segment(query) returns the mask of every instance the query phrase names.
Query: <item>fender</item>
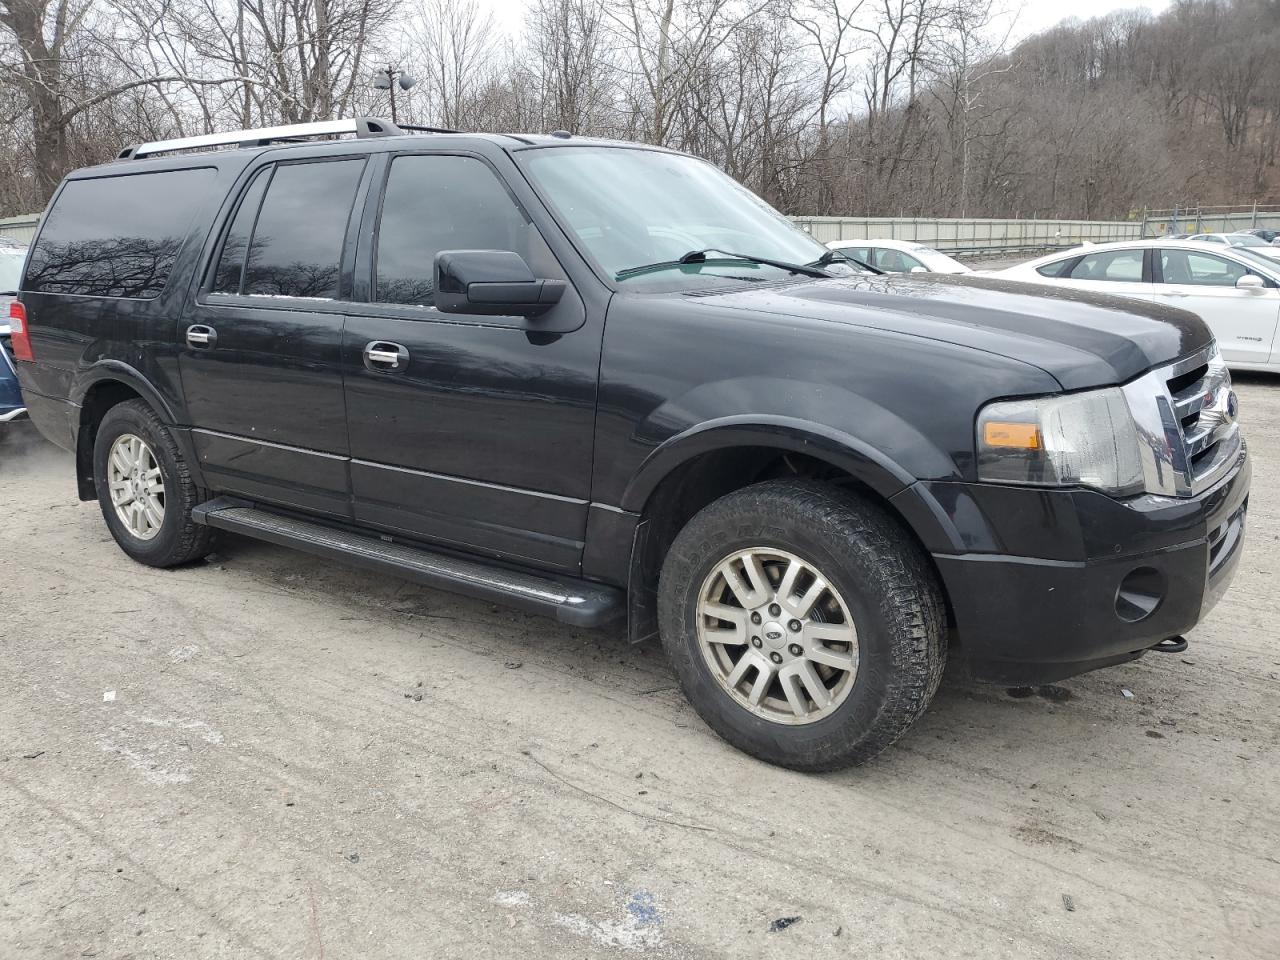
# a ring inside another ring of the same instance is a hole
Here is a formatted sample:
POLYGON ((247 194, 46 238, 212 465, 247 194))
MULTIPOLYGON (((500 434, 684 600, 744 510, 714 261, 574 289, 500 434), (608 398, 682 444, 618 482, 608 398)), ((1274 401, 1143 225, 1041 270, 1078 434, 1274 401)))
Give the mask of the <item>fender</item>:
POLYGON ((150 404, 154 411, 169 425, 175 425, 178 419, 171 405, 140 371, 125 362, 111 359, 103 359, 77 373, 71 385, 70 400, 77 406, 83 407, 85 398, 93 387, 105 381, 119 382, 131 388, 150 404))
POLYGON ((136 392, 171 430, 196 485, 203 488, 204 482, 198 459, 187 428, 178 426, 178 418, 172 406, 147 378, 144 374, 131 365, 119 360, 103 359, 77 372, 70 389, 70 400, 80 411, 74 422, 74 444, 77 466, 78 491, 81 500, 91 500, 97 497, 92 464, 93 452, 87 437, 82 437, 85 400, 94 387, 104 383, 119 383, 136 392))
POLYGON ((715 450, 746 446, 764 446, 813 456, 845 471, 887 499, 909 486, 915 479, 911 474, 868 443, 834 428, 813 422, 785 416, 759 414, 728 416, 700 423, 668 439, 650 453, 627 486, 620 505, 625 510, 640 514, 658 484, 675 469, 696 456, 715 450))

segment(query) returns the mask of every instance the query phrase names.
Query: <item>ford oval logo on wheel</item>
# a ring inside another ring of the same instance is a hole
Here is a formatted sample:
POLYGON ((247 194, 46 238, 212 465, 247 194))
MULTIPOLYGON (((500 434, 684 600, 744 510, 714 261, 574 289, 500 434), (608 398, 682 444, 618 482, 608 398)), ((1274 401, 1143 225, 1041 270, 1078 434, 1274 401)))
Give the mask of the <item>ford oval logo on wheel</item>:
POLYGON ((783 635, 780 630, 771 630, 766 632, 766 638, 770 640, 776 640, 780 639, 783 635))

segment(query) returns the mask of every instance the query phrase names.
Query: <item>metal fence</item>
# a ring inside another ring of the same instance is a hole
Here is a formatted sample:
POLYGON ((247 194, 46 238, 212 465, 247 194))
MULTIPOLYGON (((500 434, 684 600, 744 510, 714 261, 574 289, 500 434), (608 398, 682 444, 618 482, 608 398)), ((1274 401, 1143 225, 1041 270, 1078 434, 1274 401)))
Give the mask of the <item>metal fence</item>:
MULTIPOLYGON (((820 242, 886 238, 921 242, 948 253, 973 254, 1045 250, 1076 246, 1085 241, 1102 242, 1158 236, 1168 233, 1226 232, 1257 227, 1280 230, 1280 210, 1252 207, 1191 207, 1144 211, 1141 220, 1107 221, 953 218, 820 217, 799 216, 790 218, 820 242)), ((0 219, 0 235, 26 244, 32 240, 40 219, 39 214, 0 219)))
POLYGON ((965 254, 1039 250, 1076 246, 1085 241, 1102 242, 1140 238, 1142 225, 1139 221, 1095 221, 968 218, 964 219, 859 217, 792 217, 793 221, 821 242, 857 239, 895 239, 921 242, 945 252, 965 254))
POLYGON ((1192 205, 1161 210, 1143 210, 1142 235, 1148 237, 1174 233, 1191 233, 1232 232, 1239 230, 1258 228, 1280 230, 1280 208, 1260 208, 1256 203, 1248 206, 1206 206, 1192 205))
POLYGON ((29 244, 33 238, 40 219, 39 215, 5 218, 0 218, 0 238, 9 238, 24 244, 29 244))

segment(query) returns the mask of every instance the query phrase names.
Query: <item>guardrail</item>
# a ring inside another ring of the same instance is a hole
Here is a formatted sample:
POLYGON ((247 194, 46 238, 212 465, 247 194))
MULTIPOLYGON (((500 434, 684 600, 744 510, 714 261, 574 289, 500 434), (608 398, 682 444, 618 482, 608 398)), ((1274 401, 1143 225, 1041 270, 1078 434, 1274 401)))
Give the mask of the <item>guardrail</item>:
POLYGON ((29 244, 33 239, 40 220, 40 215, 31 215, 18 217, 0 218, 0 236, 18 241, 20 243, 29 244))
POLYGON ((947 253, 971 254, 1045 250, 1076 246, 1083 242, 1105 242, 1140 238, 1143 224, 1136 221, 1104 221, 962 218, 805 217, 797 216, 790 219, 822 243, 850 239, 894 239, 920 242, 947 253))

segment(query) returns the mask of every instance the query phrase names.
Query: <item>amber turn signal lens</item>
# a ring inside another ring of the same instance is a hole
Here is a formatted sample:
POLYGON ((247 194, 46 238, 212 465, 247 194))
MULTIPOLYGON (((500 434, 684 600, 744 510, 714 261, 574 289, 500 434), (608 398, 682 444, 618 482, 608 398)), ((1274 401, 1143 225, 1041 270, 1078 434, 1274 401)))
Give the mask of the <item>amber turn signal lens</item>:
POLYGON ((992 447, 1015 448, 1031 450, 1041 449, 1042 443, 1038 425, 1025 423, 991 421, 984 424, 983 437, 985 445, 992 447))

